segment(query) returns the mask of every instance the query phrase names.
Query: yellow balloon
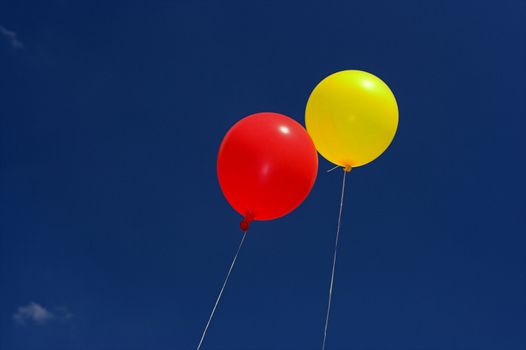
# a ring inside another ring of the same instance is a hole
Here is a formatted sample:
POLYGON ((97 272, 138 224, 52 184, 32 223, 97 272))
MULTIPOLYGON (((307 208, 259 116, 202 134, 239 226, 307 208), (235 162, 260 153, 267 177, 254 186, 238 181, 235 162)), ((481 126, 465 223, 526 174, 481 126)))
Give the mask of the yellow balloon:
POLYGON ((383 153, 391 142, 396 132, 398 124, 398 109, 395 97, 389 88, 381 79, 367 72, 355 70, 347 70, 335 73, 327 77, 318 84, 310 95, 305 112, 306 128, 320 154, 334 164, 346 167, 357 167, 371 162, 383 153))

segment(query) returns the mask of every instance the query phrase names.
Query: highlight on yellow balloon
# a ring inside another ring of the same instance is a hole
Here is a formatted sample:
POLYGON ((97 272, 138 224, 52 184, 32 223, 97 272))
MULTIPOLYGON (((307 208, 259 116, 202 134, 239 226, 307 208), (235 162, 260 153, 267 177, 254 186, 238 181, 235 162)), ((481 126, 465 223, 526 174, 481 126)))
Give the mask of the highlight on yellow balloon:
POLYGON ((310 95, 305 112, 306 128, 320 154, 332 163, 348 168, 364 165, 374 160, 386 150, 392 141, 396 132, 398 124, 398 106, 394 95, 388 86, 379 78, 367 72, 356 70, 345 70, 333 74, 327 77, 318 84, 310 95))

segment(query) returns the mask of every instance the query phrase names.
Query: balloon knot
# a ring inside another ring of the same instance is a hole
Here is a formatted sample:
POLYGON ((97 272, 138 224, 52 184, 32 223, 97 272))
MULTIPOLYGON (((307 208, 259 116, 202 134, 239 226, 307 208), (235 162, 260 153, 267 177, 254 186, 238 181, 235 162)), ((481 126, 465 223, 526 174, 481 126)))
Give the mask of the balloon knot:
POLYGON ((350 172, 352 170, 352 166, 348 165, 347 164, 344 168, 345 173, 346 172, 350 172))
POLYGON ((243 232, 247 232, 249 228, 250 224, 254 219, 252 214, 251 213, 247 213, 244 218, 240 223, 240 228, 243 232))

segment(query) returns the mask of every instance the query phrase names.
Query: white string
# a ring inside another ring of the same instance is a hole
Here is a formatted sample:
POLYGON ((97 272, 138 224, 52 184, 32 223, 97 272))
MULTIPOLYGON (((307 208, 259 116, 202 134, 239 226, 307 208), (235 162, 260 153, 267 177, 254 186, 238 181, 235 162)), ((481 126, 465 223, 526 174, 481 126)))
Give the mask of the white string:
POLYGON ((338 165, 326 171, 327 173, 331 172, 336 169, 342 166, 338 165))
POLYGON ((333 261, 329 292, 328 303, 325 322, 323 341, 322 346, 322 350, 325 350, 326 341, 329 318, 331 307, 333 288, 334 283, 335 269, 337 257, 337 252, 339 241, 339 237, 341 222, 344 198, 345 188, 346 175, 348 171, 344 168, 344 172, 342 185, 340 205, 338 220, 336 236, 334 252, 333 257, 333 261))
POLYGON ((207 332, 209 326, 213 317, 220 300, 233 268, 245 239, 247 231, 244 231, 242 239, 232 262, 228 271, 228 272, 216 301, 204 330, 196 350, 200 349, 207 332))

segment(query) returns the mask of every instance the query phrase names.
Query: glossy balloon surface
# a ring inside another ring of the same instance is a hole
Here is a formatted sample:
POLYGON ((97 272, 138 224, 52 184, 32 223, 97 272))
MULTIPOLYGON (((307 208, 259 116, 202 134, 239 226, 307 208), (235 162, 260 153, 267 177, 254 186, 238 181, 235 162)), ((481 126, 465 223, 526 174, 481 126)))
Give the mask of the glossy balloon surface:
POLYGON ((321 155, 336 165, 356 167, 369 163, 382 154, 390 144, 396 132, 398 124, 398 108, 396 100, 389 87, 379 78, 369 73, 356 70, 348 70, 335 73, 322 80, 312 92, 308 101, 305 115, 306 127, 321 155))
POLYGON ((243 216, 249 215, 256 220, 271 220, 287 214, 300 205, 309 193, 316 179, 318 164, 317 154, 314 144, 305 129, 298 123, 289 117, 275 113, 265 112, 248 116, 238 122, 228 131, 221 144, 217 162, 217 172, 220 185, 225 196, 233 208, 243 216))

